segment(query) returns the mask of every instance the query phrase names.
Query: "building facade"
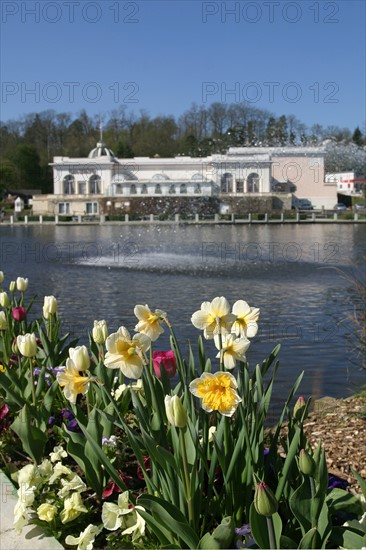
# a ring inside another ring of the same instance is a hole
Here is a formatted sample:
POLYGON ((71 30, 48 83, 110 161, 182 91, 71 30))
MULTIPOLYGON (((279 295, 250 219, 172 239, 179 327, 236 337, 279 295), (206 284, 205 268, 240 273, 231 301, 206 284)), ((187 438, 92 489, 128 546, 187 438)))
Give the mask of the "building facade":
POLYGON ((285 208, 291 208, 291 197, 308 198, 315 208, 331 208, 336 200, 337 185, 333 182, 324 182, 324 149, 315 147, 258 148, 238 147, 229 148, 226 154, 217 154, 201 158, 178 156, 174 158, 146 157, 137 157, 130 159, 117 159, 102 141, 85 158, 55 157, 51 165, 53 169, 54 193, 49 195, 34 195, 33 200, 33 214, 70 215, 90 215, 103 214, 120 209, 127 211, 130 200, 153 198, 191 198, 216 197, 227 211, 234 211, 237 203, 242 208, 246 200, 267 200, 266 205, 271 204, 271 199, 280 198, 279 203, 285 208))

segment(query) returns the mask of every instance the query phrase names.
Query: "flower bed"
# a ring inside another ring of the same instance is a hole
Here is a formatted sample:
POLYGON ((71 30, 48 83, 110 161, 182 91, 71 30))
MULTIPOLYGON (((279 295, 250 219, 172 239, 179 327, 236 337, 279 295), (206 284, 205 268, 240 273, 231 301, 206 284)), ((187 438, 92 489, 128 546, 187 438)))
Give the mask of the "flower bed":
MULTIPOLYGON (((30 321, 32 302, 25 303, 28 281, 20 278, 10 283, 10 298, 5 290, 0 292, 0 343, 1 349, 0 396, 0 444, 2 467, 17 486, 18 500, 14 510, 14 527, 19 532, 28 524, 39 525, 66 547, 90 550, 96 548, 235 548, 249 545, 260 548, 362 548, 365 544, 365 504, 363 498, 329 482, 325 452, 321 442, 312 450, 304 431, 310 400, 299 397, 293 405, 303 375, 298 377, 286 399, 275 429, 270 431, 265 427, 277 370, 279 346, 260 364, 251 369, 245 354, 258 329, 260 310, 239 299, 232 307, 223 296, 205 303, 192 315, 191 322, 200 331, 197 358, 190 347, 182 351, 166 312, 138 304, 134 311, 137 321, 134 335, 124 326, 109 335, 105 321, 96 321, 90 333, 89 346, 80 346, 63 333, 56 299, 52 296, 45 297, 42 315, 30 321), (171 350, 163 351, 153 348, 164 330, 170 331, 171 350)), ((361 492, 366 493, 366 481, 354 470, 361 492)), ((0 271, 0 284, 5 279, 0 271)))

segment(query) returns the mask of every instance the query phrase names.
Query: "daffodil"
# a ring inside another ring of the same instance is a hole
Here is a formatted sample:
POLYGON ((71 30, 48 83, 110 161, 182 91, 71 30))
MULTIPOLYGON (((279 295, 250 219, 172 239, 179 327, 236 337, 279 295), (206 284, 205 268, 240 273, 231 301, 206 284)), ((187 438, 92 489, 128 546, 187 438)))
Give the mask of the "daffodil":
POLYGON ((220 350, 216 357, 219 358, 222 354, 223 358, 223 363, 226 369, 233 369, 236 365, 236 361, 246 361, 245 353, 250 345, 250 343, 248 339, 244 337, 242 338, 236 338, 236 336, 232 334, 226 334, 221 337, 217 336, 214 337, 215 346, 220 350))
POLYGON ((149 348, 151 341, 149 337, 144 334, 135 334, 132 339, 129 332, 125 327, 120 327, 117 332, 110 335, 106 341, 106 347, 107 351, 104 363, 107 368, 120 369, 125 376, 132 379, 137 379, 141 377, 145 361, 144 354, 149 348))
POLYGON ((70 361, 64 371, 57 373, 57 380, 60 386, 64 388, 63 391, 65 396, 70 402, 74 404, 76 403, 77 395, 81 394, 85 395, 88 391, 90 383, 90 379, 86 376, 81 376, 79 372, 72 362, 70 361))
POLYGON ((226 298, 222 297, 216 297, 210 302, 206 301, 201 304, 201 309, 192 314, 191 323, 197 328, 204 331, 203 334, 206 339, 211 339, 218 334, 224 334, 230 331, 233 323, 236 319, 235 315, 230 312, 230 305, 226 298))
POLYGON ((233 312, 236 316, 236 319, 233 325, 232 330, 237 336, 244 336, 248 338, 252 338, 256 335, 258 330, 258 326, 257 322, 259 317, 260 312, 259 308, 250 307, 247 302, 242 300, 238 300, 233 306, 233 312))
POLYGON ((101 527, 95 526, 93 524, 89 524, 84 531, 80 533, 79 537, 75 537, 71 535, 68 535, 65 540, 67 545, 78 545, 76 550, 92 550, 95 539, 101 531, 101 527))
POLYGON ((151 340, 151 341, 155 341, 165 330, 161 327, 161 322, 165 320, 167 316, 165 312, 157 308, 154 313, 150 309, 148 305, 136 305, 134 309, 134 313, 139 321, 135 328, 136 331, 147 335, 151 340))
POLYGON ((217 411, 226 416, 231 417, 234 413, 241 400, 237 392, 237 382, 232 374, 225 372, 219 372, 214 374, 210 373, 203 373, 200 378, 193 380, 190 384, 189 389, 194 395, 202 399, 202 408, 208 412, 217 411))
POLYGON ((87 513, 88 511, 82 502, 80 493, 76 492, 69 497, 65 498, 64 503, 64 508, 60 515, 61 522, 64 524, 74 520, 82 513, 87 513))

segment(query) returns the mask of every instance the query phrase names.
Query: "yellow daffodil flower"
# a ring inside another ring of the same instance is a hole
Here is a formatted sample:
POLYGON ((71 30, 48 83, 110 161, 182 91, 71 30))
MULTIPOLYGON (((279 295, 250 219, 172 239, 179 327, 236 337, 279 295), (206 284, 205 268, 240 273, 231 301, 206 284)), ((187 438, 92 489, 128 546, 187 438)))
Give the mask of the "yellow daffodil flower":
POLYGON ((260 314, 260 309, 258 308, 250 307, 247 302, 242 300, 238 300, 233 306, 233 313, 236 316, 236 320, 233 325, 232 330, 237 336, 244 336, 248 338, 252 338, 256 335, 258 330, 258 326, 257 322, 260 314))
POLYGON ((90 380, 87 376, 80 376, 78 369, 74 365, 73 361, 69 359, 67 361, 67 365, 64 371, 57 373, 57 380, 60 386, 64 388, 63 391, 65 396, 71 403, 76 404, 77 394, 82 394, 84 395, 88 392, 90 380))
POLYGON ((236 319, 235 315, 230 312, 230 305, 226 298, 222 297, 216 297, 210 302, 206 301, 201 304, 201 309, 192 314, 191 323, 197 328, 203 331, 204 337, 207 339, 211 339, 217 334, 230 332, 233 323, 236 319))
POLYGON ((163 311, 157 308, 154 313, 150 309, 148 305, 136 305, 134 309, 134 313, 139 321, 135 328, 136 331, 146 335, 152 340, 150 341, 154 341, 165 331, 161 326, 161 322, 166 319, 167 314, 163 311))
POLYGON ((226 416, 231 417, 234 413, 241 399, 237 393, 237 383, 233 375, 229 373, 219 372, 214 374, 210 373, 203 373, 200 378, 193 380, 190 384, 189 388, 192 394, 202 399, 202 408, 208 412, 217 411, 226 416))
POLYGON ((135 334, 132 339, 129 332, 125 327, 120 327, 117 332, 110 335, 106 341, 106 347, 107 351, 104 363, 107 368, 115 369, 119 368, 126 377, 133 379, 137 379, 141 377, 145 361, 144 354, 149 348, 151 341, 145 334, 135 334))
POLYGON ((246 358, 245 353, 250 345, 250 341, 246 337, 240 338, 236 338, 236 336, 232 334, 226 334, 221 337, 217 336, 214 337, 215 347, 220 350, 216 357, 218 358, 223 354, 223 363, 226 369, 233 369, 236 365, 236 361, 241 361, 245 362, 246 358), (219 346, 222 345, 222 348, 219 346))

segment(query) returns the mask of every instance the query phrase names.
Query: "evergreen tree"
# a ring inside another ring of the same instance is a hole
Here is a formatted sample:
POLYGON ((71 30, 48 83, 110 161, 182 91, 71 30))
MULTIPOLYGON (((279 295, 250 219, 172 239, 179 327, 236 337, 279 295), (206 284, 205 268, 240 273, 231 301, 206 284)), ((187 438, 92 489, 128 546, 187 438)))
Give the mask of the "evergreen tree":
POLYGON ((362 146, 364 143, 364 138, 362 133, 359 127, 356 127, 356 128, 352 136, 352 142, 359 146, 362 146))

